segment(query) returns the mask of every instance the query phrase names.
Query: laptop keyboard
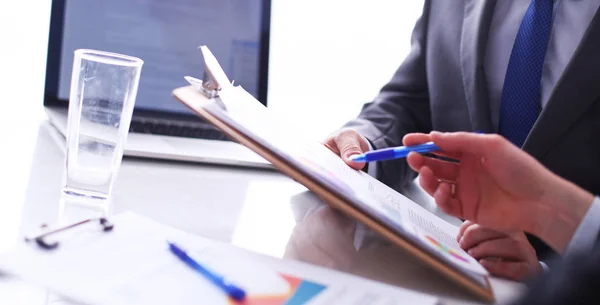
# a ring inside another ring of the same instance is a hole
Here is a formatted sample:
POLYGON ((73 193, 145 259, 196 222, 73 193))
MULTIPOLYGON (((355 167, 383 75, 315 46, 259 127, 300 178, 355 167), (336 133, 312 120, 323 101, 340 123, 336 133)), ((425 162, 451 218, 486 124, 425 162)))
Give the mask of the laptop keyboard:
POLYGON ((229 141, 231 140, 218 130, 205 126, 195 126, 175 124, 171 124, 163 122, 150 122, 132 121, 129 130, 131 132, 148 134, 183 137, 192 138, 229 141))

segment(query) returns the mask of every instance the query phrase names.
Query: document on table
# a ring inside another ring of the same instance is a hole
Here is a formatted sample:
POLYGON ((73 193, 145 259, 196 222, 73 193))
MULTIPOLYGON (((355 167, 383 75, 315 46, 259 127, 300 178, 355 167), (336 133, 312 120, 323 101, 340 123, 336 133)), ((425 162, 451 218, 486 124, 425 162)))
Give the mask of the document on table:
POLYGON ((167 240, 172 241, 185 248, 205 265, 228 278, 247 292, 247 298, 242 304, 315 304, 369 304, 376 305, 413 304, 437 304, 434 297, 296 261, 275 259, 180 231, 128 212, 113 217, 114 229, 110 232, 103 232, 91 225, 61 237, 60 246, 53 250, 43 250, 34 243, 28 244, 24 243, 0 257, 0 270, 48 288, 73 300, 87 304, 112 305, 151 304, 211 304, 237 304, 210 282, 177 259, 168 249, 167 240))

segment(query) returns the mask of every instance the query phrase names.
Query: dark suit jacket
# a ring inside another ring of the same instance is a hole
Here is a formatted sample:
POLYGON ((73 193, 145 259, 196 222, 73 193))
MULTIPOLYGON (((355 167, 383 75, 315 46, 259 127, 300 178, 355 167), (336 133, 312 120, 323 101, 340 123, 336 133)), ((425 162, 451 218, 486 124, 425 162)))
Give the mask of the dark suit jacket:
MULTIPOLYGON (((368 139, 377 149, 401 145, 403 136, 410 132, 449 131, 482 131, 488 133, 498 133, 498 127, 491 122, 498 122, 499 111, 490 106, 483 66, 483 58, 490 25, 496 0, 471 0, 437 1, 426 0, 421 18, 415 26, 412 37, 412 50, 390 81, 382 89, 375 100, 365 105, 357 119, 350 121, 346 126, 357 130, 368 139)), ((600 14, 596 13, 580 44, 555 87, 546 105, 524 144, 523 149, 532 155, 552 171, 595 194, 600 194, 600 95, 600 14)), ((402 159, 378 163, 378 179, 399 191, 416 176, 402 159)), ((542 257, 550 249, 535 239, 532 243, 542 257)))
POLYGON ((530 283, 528 283, 529 289, 524 296, 514 303, 521 305, 538 305, 567 304, 571 305, 582 304, 600 304, 600 267, 600 248, 598 246, 591 254, 574 256, 563 262, 556 261, 555 263, 550 265, 551 272, 543 275, 530 283))

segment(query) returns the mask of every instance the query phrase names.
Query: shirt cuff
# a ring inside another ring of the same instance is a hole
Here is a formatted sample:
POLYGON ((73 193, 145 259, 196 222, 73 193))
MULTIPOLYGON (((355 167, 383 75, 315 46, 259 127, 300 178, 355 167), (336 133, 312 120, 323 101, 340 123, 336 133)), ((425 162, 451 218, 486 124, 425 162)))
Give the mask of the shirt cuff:
POLYGON ((540 264, 542 268, 544 273, 546 273, 550 271, 549 267, 544 262, 540 261, 539 260, 539 264, 540 264))
MULTIPOLYGON (((368 165, 367 174, 375 178, 376 178, 377 174, 377 162, 375 161, 371 162, 369 162, 368 165)), ((369 148, 369 151, 373 150, 373 147, 369 140, 367 139, 363 136, 363 137, 368 144, 369 148)))
POLYGON ((594 246, 600 232, 600 197, 595 197, 592 203, 581 222, 578 226, 570 242, 569 243, 565 252, 565 257, 572 255, 579 252, 584 252, 582 253, 590 252, 594 246))

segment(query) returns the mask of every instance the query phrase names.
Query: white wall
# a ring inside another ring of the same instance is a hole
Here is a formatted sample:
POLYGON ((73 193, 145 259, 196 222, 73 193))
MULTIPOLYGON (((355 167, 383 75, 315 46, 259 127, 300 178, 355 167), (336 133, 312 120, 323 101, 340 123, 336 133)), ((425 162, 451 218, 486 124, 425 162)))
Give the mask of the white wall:
POLYGON ((36 113, 42 113, 41 107, 42 103, 45 67, 47 38, 50 4, 50 0, 20 0, 18 1, 0 1, 0 101, 2 105, 0 109, 0 118, 5 122, 17 123, 27 118, 13 115, 24 109, 31 111, 40 110, 36 113))
POLYGON ((293 120, 304 123, 308 122, 307 132, 317 137, 324 137, 357 114, 364 103, 372 99, 378 91, 389 79, 408 53, 410 46, 410 36, 415 22, 420 16, 424 1, 378 0, 361 1, 357 0, 273 0, 271 43, 271 60, 268 102, 270 107, 293 120))
POLYGON ((42 105, 47 29, 49 14, 49 0, 19 0, 17 1, 0 1, 0 172, 0 235, 0 252, 16 240, 21 221, 21 208, 25 201, 26 187, 30 172, 32 155, 40 120, 43 116, 42 105))

